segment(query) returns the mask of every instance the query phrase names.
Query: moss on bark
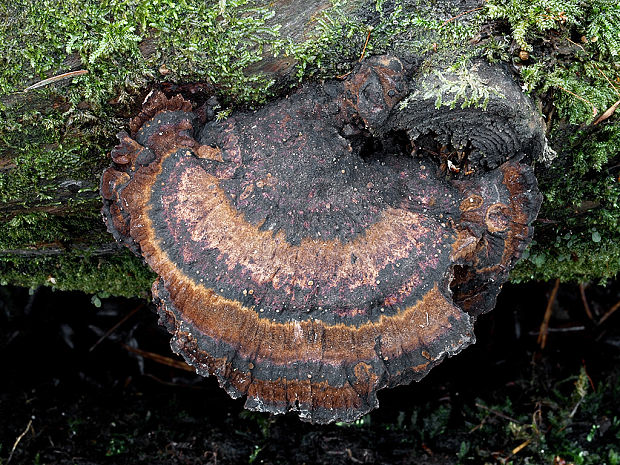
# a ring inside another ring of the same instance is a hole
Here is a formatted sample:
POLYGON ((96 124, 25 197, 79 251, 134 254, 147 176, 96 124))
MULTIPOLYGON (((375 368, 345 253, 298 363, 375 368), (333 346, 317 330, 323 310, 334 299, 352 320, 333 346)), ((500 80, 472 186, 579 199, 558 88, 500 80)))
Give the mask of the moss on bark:
POLYGON ((423 57, 421 72, 430 71, 442 62, 465 70, 474 57, 507 62, 528 92, 537 99, 549 125, 549 139, 559 155, 549 169, 540 162, 537 169, 545 199, 533 246, 511 275, 516 280, 561 278, 583 281, 614 276, 620 269, 620 225, 617 145, 620 134, 616 115, 593 127, 589 102, 596 104, 600 116, 613 101, 620 76, 617 64, 618 46, 604 37, 620 27, 620 7, 602 0, 583 2, 556 0, 547 12, 542 2, 527 15, 520 13, 521 0, 515 0, 510 7, 495 7, 500 2, 335 1, 276 2, 177 0, 18 0, 0 5, 0 171, 0 282, 32 286, 44 284, 60 288, 128 295, 147 293, 152 275, 125 251, 115 250, 99 218, 98 180, 116 138, 153 84, 204 82, 221 100, 223 113, 230 107, 256 105, 309 76, 327 77, 345 74, 361 56, 389 51, 423 57), (88 71, 24 92, 44 79, 79 70, 88 71), (571 45, 583 33, 586 41, 571 45))

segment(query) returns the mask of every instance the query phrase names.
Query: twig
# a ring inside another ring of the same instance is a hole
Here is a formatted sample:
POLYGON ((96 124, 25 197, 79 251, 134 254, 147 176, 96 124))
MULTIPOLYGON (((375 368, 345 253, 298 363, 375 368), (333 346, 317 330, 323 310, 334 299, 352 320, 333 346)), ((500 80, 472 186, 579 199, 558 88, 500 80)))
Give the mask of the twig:
POLYGON ((461 13, 443 22, 440 27, 442 27, 446 25, 446 24, 463 16, 470 13, 483 9, 485 7, 479 7, 461 13))
MULTIPOLYGON (((613 114, 620 104, 620 100, 619 100, 609 108, 596 120, 591 125, 596 125, 609 118, 613 114)), ((598 67, 594 61, 591 61, 591 63, 596 69, 607 81, 614 90, 618 96, 620 96, 620 92, 606 74, 598 67)), ((586 53, 588 53, 583 46, 573 41, 569 38, 566 38, 566 40, 582 49, 586 53)), ((595 110, 593 103, 588 102, 595 110)), ((574 94, 572 94, 579 98, 582 98, 574 94)), ((562 89, 568 92, 566 89, 562 89)), ((588 101, 583 99, 581 100, 588 101)), ((593 115, 596 116, 596 113, 593 115)))
MULTIPOLYGON (((361 62, 364 58, 367 47, 373 28, 369 26, 367 36, 359 59, 358 62, 361 62)), ((338 79, 344 79, 353 71, 348 72, 338 76, 335 77, 338 79)))
POLYGON ((30 86, 24 89, 23 92, 27 92, 47 85, 61 80, 71 78, 82 75, 86 74, 90 71, 86 70, 76 70, 78 71, 73 71, 65 73, 45 79, 30 86))
POLYGON ((528 439, 513 449, 510 454, 506 457, 502 458, 500 456, 499 461, 499 463, 506 464, 512 457, 518 453, 528 445, 532 442, 532 439, 528 439))
POLYGON ((597 117, 598 111, 594 104, 588 100, 563 87, 558 85, 557 87, 561 89, 588 104, 592 107, 593 117, 597 117))
MULTIPOLYGON (((547 328, 547 332, 550 333, 554 333, 574 332, 583 331, 587 328, 586 327, 582 325, 578 325, 580 326, 571 326, 556 328, 547 328)), ((537 335, 539 336, 541 333, 536 331, 532 331, 528 333, 530 336, 537 335)))
POLYGON ((423 443, 422 442, 421 446, 423 450, 424 450, 427 455, 431 456, 435 455, 434 454, 432 450, 427 444, 423 443))
POLYGON ((165 381, 149 373, 145 373, 145 377, 149 378, 160 384, 167 386, 174 387, 179 387, 187 389, 196 390, 205 390, 205 388, 200 386, 188 384, 165 381))
POLYGON ((486 422, 487 418, 489 418, 487 415, 480 423, 469 430, 469 432, 470 434, 482 427, 486 422))
POLYGON ((546 129, 545 133, 548 134, 550 133, 551 129, 551 124, 555 111, 555 106, 552 106, 547 116, 546 123, 546 129))
POLYGON ((497 416, 505 419, 517 424, 523 424, 522 422, 504 414, 496 410, 490 408, 484 405, 479 403, 475 403, 475 406, 479 408, 483 409, 497 416))
POLYGON ((539 428, 543 421, 542 416, 542 410, 540 402, 536 402, 536 409, 533 413, 532 416, 532 429, 533 427, 535 433, 539 435, 540 429, 541 428, 539 428))
POLYGON ((550 318, 552 313, 553 305, 555 301, 560 284, 560 280, 556 278, 555 284, 548 301, 544 317, 540 327, 540 332, 537 341, 540 345, 542 350, 545 348, 547 339, 550 318))
POLYGON ((569 419, 572 419, 577 412, 577 411, 585 396, 582 396, 577 402, 572 410, 569 415, 569 419))
POLYGON ((613 83, 603 71, 592 61, 591 63, 603 77, 604 77, 614 90, 618 96, 620 96, 620 92, 615 86, 613 83))
POLYGON ((601 318, 597 324, 601 324, 605 321, 615 312, 620 308, 620 301, 619 301, 609 309, 601 318))
POLYGON ((585 311, 589 319, 593 321, 594 319, 587 301, 585 293, 585 289, 583 283, 580 283, 579 286, 581 298, 584 308, 585 311))
POLYGON ((597 125, 608 118, 613 115, 613 114, 620 105, 620 100, 618 100, 611 106, 598 118, 591 124, 593 125, 597 125))
MULTIPOLYGON (((580 44, 574 41, 567 37, 565 39, 572 44, 577 46, 582 49, 585 53, 588 53, 584 47, 580 44)), ((557 37, 557 34, 555 34, 555 37, 557 37)))
POLYGON ((512 456, 516 455, 519 452, 532 442, 532 440, 530 439, 528 439, 512 450, 511 455, 512 456))
POLYGON ((104 340, 132 316, 140 310, 143 306, 143 304, 140 304, 132 310, 119 321, 114 325, 104 334, 90 347, 89 352, 91 352, 104 340))
POLYGON ((360 460, 354 457, 350 448, 347 448, 346 451, 347 455, 352 462, 357 463, 365 463, 360 460))
POLYGON ((365 41, 361 55, 358 61, 359 62, 361 62, 363 59, 364 58, 367 47, 373 28, 369 26, 367 36, 365 41))
POLYGON ((587 371, 585 360, 582 359, 582 363, 584 372, 588 380, 593 391, 594 392, 596 392, 596 388, 591 377, 590 376, 587 371))
POLYGON ((23 438, 30 429, 32 425, 32 418, 31 418, 23 432, 19 435, 14 443, 9 456, 7 460, 7 465, 9 464, 18 445, 23 438))
POLYGON ((195 373, 195 370, 184 362, 167 357, 161 355, 156 353, 150 352, 135 348, 125 344, 120 345, 128 351, 136 354, 148 359, 152 360, 157 363, 190 372, 195 373))

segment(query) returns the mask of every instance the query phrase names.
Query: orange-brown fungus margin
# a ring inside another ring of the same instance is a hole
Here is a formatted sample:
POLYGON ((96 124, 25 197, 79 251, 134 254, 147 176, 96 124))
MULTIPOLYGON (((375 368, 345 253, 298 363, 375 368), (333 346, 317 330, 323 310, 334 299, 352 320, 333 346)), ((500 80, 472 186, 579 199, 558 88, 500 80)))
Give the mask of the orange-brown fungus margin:
POLYGON ((508 272, 531 238, 533 221, 541 201, 530 167, 510 158, 496 169, 477 172, 475 177, 451 180, 440 174, 432 158, 412 157, 407 131, 392 118, 398 102, 408 94, 409 68, 400 59, 385 56, 368 59, 345 81, 306 86, 290 96, 252 113, 237 112, 223 122, 211 119, 209 108, 197 107, 179 95, 169 98, 159 91, 150 94, 141 113, 130 122, 130 133, 119 133, 120 144, 112 151, 113 165, 102 174, 103 219, 116 238, 140 256, 159 276, 152 289, 162 322, 173 335, 171 346, 203 375, 215 375, 231 397, 247 396, 247 408, 275 413, 297 411, 301 418, 314 422, 353 421, 377 406, 377 390, 418 380, 445 357, 453 355, 474 341, 473 326, 475 315, 491 309, 508 272))

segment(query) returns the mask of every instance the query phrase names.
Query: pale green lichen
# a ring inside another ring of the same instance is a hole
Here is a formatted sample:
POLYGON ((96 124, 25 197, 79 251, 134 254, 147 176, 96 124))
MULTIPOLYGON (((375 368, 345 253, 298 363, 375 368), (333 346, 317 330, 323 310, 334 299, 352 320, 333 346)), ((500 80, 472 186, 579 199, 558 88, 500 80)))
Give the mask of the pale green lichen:
POLYGON ((473 64, 471 68, 458 68, 452 73, 448 75, 434 69, 432 73, 435 78, 431 81, 425 81, 422 90, 418 90, 413 93, 402 101, 399 105, 401 109, 406 108, 412 100, 421 98, 435 101, 435 108, 440 109, 443 105, 453 110, 457 105, 462 109, 470 107, 475 107, 486 110, 491 94, 503 99, 504 97, 500 90, 487 83, 482 81, 478 75, 473 72, 477 66, 473 64))

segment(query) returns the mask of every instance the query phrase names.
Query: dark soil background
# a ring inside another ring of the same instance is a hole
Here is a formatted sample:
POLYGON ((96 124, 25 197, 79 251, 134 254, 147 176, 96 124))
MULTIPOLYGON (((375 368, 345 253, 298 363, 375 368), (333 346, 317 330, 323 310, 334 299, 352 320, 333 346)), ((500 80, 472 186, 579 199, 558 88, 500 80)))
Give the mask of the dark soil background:
POLYGON ((99 299, 80 293, 55 292, 48 288, 32 290, 0 286, 0 358, 2 365, 0 400, 0 464, 241 464, 245 463, 344 464, 376 463, 389 464, 525 463, 534 464, 620 464, 620 311, 608 313, 620 299, 620 282, 585 286, 585 298, 593 318, 587 315, 578 284, 561 284, 553 305, 546 348, 542 349, 536 341, 554 283, 504 286, 495 311, 478 319, 476 345, 445 361, 420 383, 379 392, 381 407, 352 425, 339 424, 316 426, 298 421, 296 414, 277 417, 243 410, 243 400, 231 400, 212 378, 204 379, 187 370, 170 351, 168 334, 157 325, 157 318, 146 301, 115 298, 99 299), (97 343, 115 325, 119 326, 97 343))

